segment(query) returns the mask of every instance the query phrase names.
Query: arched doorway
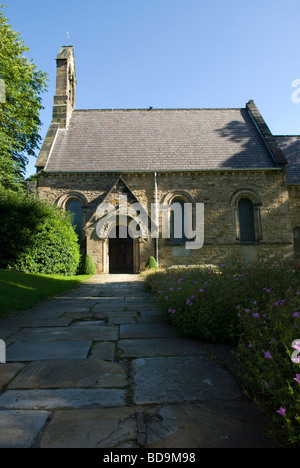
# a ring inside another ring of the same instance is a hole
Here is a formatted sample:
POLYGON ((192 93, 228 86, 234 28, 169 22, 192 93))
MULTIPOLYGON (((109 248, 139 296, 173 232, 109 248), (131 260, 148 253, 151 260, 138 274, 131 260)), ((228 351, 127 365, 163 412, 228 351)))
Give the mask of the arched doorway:
POLYGON ((130 233, 130 229, 125 225, 116 225, 110 232, 108 237, 109 241, 109 274, 116 274, 133 273, 133 238, 130 233))

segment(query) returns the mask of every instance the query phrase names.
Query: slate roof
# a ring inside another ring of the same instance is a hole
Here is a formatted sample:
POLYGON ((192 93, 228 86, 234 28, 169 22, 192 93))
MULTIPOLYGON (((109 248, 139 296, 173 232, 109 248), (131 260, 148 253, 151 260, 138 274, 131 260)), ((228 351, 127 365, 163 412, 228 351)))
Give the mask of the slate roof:
POLYGON ((108 110, 74 110, 67 129, 58 129, 45 169, 47 171, 121 171, 154 171, 228 169, 269 168, 279 167, 253 121, 247 108, 240 109, 212 109, 108 110))
POLYGON ((300 184, 300 136, 275 136, 278 145, 283 152, 288 162, 287 169, 287 184, 300 184))

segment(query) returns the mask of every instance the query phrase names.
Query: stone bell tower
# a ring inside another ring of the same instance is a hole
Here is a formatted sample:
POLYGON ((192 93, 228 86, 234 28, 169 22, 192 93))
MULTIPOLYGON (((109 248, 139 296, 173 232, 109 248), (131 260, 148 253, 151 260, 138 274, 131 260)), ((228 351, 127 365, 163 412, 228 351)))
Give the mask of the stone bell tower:
POLYGON ((57 65, 56 82, 56 94, 54 98, 53 113, 52 123, 59 123, 60 128, 66 128, 75 105, 76 74, 74 52, 73 46, 63 46, 56 58, 57 65))

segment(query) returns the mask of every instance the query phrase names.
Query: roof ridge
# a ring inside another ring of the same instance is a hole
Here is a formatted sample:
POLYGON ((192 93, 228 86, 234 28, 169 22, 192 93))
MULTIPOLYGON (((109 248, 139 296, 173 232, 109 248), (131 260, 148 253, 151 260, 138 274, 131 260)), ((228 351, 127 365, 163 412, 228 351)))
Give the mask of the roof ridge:
POLYGON ((151 108, 153 109, 145 108, 115 108, 109 109, 111 108, 95 109, 74 109, 73 112, 95 112, 116 111, 145 111, 149 112, 162 111, 208 111, 206 110, 215 111, 221 110, 228 111, 239 111, 244 110, 246 109, 242 107, 240 108, 151 108))

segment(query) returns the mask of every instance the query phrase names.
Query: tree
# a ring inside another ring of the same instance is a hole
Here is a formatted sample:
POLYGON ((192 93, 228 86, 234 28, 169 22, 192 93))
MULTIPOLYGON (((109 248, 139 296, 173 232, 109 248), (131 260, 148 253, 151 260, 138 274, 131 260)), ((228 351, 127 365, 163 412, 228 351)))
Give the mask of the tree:
POLYGON ((24 54, 30 51, 29 47, 20 39, 20 34, 12 29, 0 10, 0 76, 2 88, 2 99, 0 99, 0 187, 18 190, 24 183, 24 175, 28 160, 27 155, 35 156, 35 151, 38 147, 41 138, 39 134, 41 123, 39 116, 40 112, 43 107, 41 103, 41 95, 47 88, 47 75, 43 72, 38 70, 33 61, 28 59, 24 54))

